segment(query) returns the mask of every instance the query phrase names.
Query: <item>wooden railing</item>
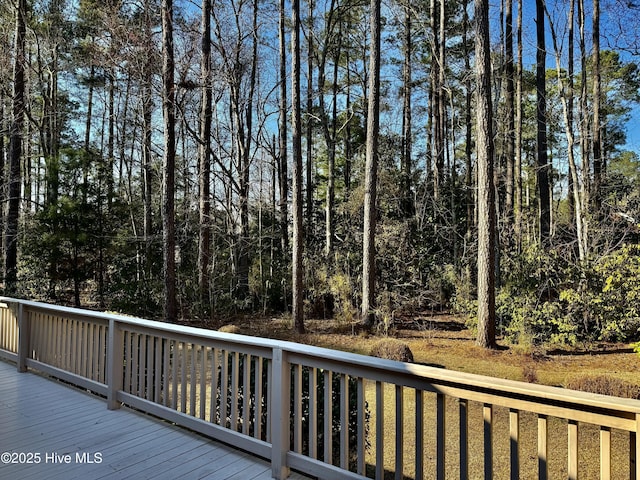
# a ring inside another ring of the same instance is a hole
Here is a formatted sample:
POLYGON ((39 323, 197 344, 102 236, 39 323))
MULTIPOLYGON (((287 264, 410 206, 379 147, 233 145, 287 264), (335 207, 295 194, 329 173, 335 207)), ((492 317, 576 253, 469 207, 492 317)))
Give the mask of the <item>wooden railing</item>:
POLYGON ((639 447, 636 437, 640 427, 640 402, 385 360, 299 344, 217 332, 123 316, 0 297, 0 357, 17 362, 19 372, 34 369, 105 396, 110 410, 125 404, 228 443, 271 461, 273 478, 285 478, 291 468, 320 478, 482 478, 548 478, 551 472, 559 478, 640 478, 639 447))

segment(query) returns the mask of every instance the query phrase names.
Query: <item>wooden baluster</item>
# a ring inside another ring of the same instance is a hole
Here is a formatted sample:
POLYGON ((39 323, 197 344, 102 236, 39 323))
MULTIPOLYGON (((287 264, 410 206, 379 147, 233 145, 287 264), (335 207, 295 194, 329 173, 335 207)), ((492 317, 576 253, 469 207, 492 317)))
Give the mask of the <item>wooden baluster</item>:
MULTIPOLYGON (((138 335, 139 347, 139 354, 138 377, 138 390, 137 395, 142 398, 146 398, 146 384, 147 362, 147 357, 146 353, 147 349, 147 334, 138 335)), ((96 365, 97 363, 97 354, 96 356, 96 365)))
POLYGON ((485 480, 491 480, 493 477, 493 447, 492 443, 493 439, 493 406, 490 404, 484 404, 483 409, 484 437, 484 474, 485 480))
POLYGON ((187 377, 188 347, 186 342, 180 342, 180 411, 185 414, 187 410, 187 377))
POLYGON ((294 452, 302 453, 302 376, 302 366, 296 363, 293 367, 293 423, 294 421, 293 428, 293 448, 294 452))
POLYGON ((221 393, 220 398, 220 425, 226 428, 227 424, 227 413, 228 409, 227 405, 228 391, 228 376, 229 366, 229 354, 227 350, 222 350, 222 363, 221 370, 220 389, 221 393))
POLYGON ((459 460, 460 466, 460 479, 464 480, 468 479, 469 454, 468 445, 468 401, 465 399, 458 399, 459 421, 459 444, 460 456, 459 460))
POLYGON ((59 331, 60 337, 58 342, 59 362, 58 366, 63 370, 72 371, 72 364, 71 359, 73 347, 74 346, 72 337, 73 331, 69 326, 69 322, 67 318, 59 319, 59 331))
POLYGON ((384 476, 384 385, 381 381, 376 381, 376 437, 375 441, 376 453, 376 467, 375 476, 376 480, 383 480, 384 476))
POLYGON ((540 480, 548 480, 548 420, 546 415, 538 415, 538 475, 540 480))
POLYGON ((212 347, 211 352, 212 357, 211 362, 211 388, 210 411, 210 422, 217 423, 216 412, 217 414, 218 400, 218 388, 219 390, 218 373, 219 365, 218 358, 219 354, 218 349, 212 347))
POLYGON ((52 357, 52 353, 53 331, 53 327, 51 324, 51 315, 44 315, 44 333, 42 354, 42 361, 45 363, 51 364, 52 357))
POLYGON ((255 397, 254 412, 254 437, 258 439, 262 439, 262 418, 263 392, 263 380, 262 376, 263 370, 263 357, 255 357, 254 376, 255 392, 254 399, 255 397))
POLYGON ((568 424, 568 480, 578 480, 578 422, 569 419, 568 424))
POLYGON ((82 357, 81 372, 85 377, 89 378, 89 368, 88 359, 89 355, 88 336, 88 326, 86 322, 83 322, 80 340, 82 344, 81 349, 82 353, 82 357))
POLYGON ((267 404, 266 441, 271 443, 271 438, 272 408, 272 389, 273 367, 273 360, 267 364, 267 390, 266 394, 267 404))
POLYGON ((365 387, 363 378, 359 377, 357 380, 357 429, 356 433, 357 441, 357 473, 361 475, 365 475, 365 444, 366 434, 365 411, 365 387))
POLYGON ((332 442, 333 438, 332 417, 333 417, 332 410, 332 375, 330 371, 324 370, 323 374, 324 376, 324 449, 324 463, 333 464, 333 459, 332 442))
POLYGON ((192 343, 190 346, 191 351, 190 374, 190 385, 189 389, 190 403, 190 415, 196 416, 196 399, 197 369, 197 349, 196 345, 192 343))
MULTIPOLYGON (((17 317, 16 321, 19 326, 18 335, 19 333, 19 344, 16 350, 18 355, 17 362, 17 368, 18 372, 26 372, 28 368, 27 367, 26 361, 31 357, 30 352, 34 343, 32 339, 33 334, 37 333, 33 328, 37 326, 32 325, 31 314, 25 310, 22 304, 18 305, 17 317)), ((8 308, 5 312, 9 312, 8 308)))
POLYGON ((445 467, 446 457, 445 453, 446 451, 445 441, 446 435, 446 417, 445 413, 446 407, 446 399, 445 395, 438 393, 436 399, 436 476, 438 480, 444 480, 446 471, 445 467))
POLYGON ((171 408, 178 410, 178 366, 180 359, 179 343, 175 340, 171 342, 172 347, 171 370, 171 408))
POLYGON ((51 319, 53 330, 53 334, 54 338, 52 344, 52 358, 50 364, 59 368, 60 368, 61 345, 62 337, 60 330, 60 318, 56 316, 51 319))
MULTIPOLYGON (((600 480, 609 480, 611 477, 611 429, 607 427, 600 427, 600 480)), ((568 477, 571 479, 577 479, 577 467, 575 477, 568 477)), ((576 468, 577 466, 577 458, 576 460, 576 468)))
MULTIPOLYGON (((145 376, 145 393, 144 398, 150 401, 153 401, 154 375, 155 370, 154 365, 154 336, 150 335, 146 335, 144 340, 146 351, 145 368, 144 372, 145 376)), ((99 362, 102 355, 99 356, 99 362)))
POLYGON ((318 401, 317 386, 317 378, 318 372, 317 368, 311 367, 309 369, 309 386, 308 384, 309 392, 309 456, 314 459, 317 459, 317 441, 318 435, 317 422, 318 410, 317 405, 318 401))
POLYGON ((206 415, 207 396, 206 383, 206 377, 207 355, 207 349, 205 345, 201 345, 199 349, 200 353, 200 384, 199 389, 200 393, 199 410, 199 418, 204 420, 206 415))
MULTIPOLYGON (((132 378, 131 393, 138 396, 139 390, 139 334, 135 333, 131 333, 132 343, 132 378)), ((90 364, 93 365, 93 344, 91 347, 91 359, 90 364)), ((91 343, 93 343, 93 334, 91 334, 91 343)))
POLYGON ((238 394, 239 362, 239 355, 237 351, 232 354, 231 383, 231 408, 230 423, 229 428, 234 431, 237 431, 238 413, 238 394))
POLYGON ((106 358, 105 351, 107 336, 107 329, 103 324, 98 327, 99 331, 98 359, 98 374, 95 379, 98 382, 102 381, 103 383, 105 380, 105 360, 106 358))
POLYGON ((629 434, 630 448, 630 480, 640 480, 640 442, 637 442, 637 432, 640 431, 640 414, 636 414, 636 431, 629 434))
POLYGON ((349 452, 349 377, 345 374, 340 374, 340 456, 340 467, 347 470, 349 469, 349 462, 348 458, 349 452))
POLYGON ((395 427, 396 431, 395 442, 395 476, 396 480, 402 480, 404 467, 403 462, 404 425, 403 406, 403 387, 400 385, 395 385, 395 427))
POLYGON ((251 414, 250 413, 250 408, 251 388, 250 384, 251 370, 252 357, 249 353, 244 355, 243 370, 243 397, 242 420, 242 433, 245 435, 249 435, 251 414))
POLYGON ((154 366, 154 377, 153 400, 156 403, 161 404, 162 400, 162 378, 164 369, 163 368, 162 356, 163 350, 163 338, 156 336, 154 339, 154 351, 155 355, 154 366))
POLYGON ((170 406, 170 370, 171 348, 171 342, 169 339, 161 338, 162 350, 162 354, 163 358, 162 365, 161 392, 164 407, 165 406, 170 406))
POLYGON ((510 409, 509 414, 510 436, 510 476, 511 480, 518 480, 520 477, 519 459, 520 421, 520 412, 514 409, 510 409))

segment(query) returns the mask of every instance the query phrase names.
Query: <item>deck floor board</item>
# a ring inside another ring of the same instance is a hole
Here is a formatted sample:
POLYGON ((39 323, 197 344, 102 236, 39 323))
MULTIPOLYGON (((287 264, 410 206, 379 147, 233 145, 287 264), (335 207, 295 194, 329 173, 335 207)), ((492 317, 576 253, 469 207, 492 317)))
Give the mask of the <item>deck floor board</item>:
MULTIPOLYGON (((201 478, 214 479, 271 479, 269 463, 250 454, 125 407, 113 411, 107 410, 105 399, 33 373, 18 373, 14 365, 0 360, 0 452, 40 454, 40 464, 0 464, 0 478, 20 480, 37 480, 44 478, 55 480, 82 479, 91 478, 96 480, 201 478), (76 455, 92 459, 94 463, 76 462, 76 455), (59 463, 65 454, 71 456, 71 463, 59 463), (97 463, 95 454, 101 455, 101 462, 97 463)), ((306 478, 293 472, 290 478, 300 480, 306 478)))

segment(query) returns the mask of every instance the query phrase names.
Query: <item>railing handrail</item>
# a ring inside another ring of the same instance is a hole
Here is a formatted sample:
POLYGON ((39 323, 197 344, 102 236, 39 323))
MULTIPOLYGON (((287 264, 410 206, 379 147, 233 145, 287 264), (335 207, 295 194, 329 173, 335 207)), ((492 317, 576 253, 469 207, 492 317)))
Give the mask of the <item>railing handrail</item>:
MULTIPOLYGON (((33 311, 86 320, 91 319, 102 325, 109 325, 107 344, 109 371, 104 381, 110 406, 121 398, 133 399, 132 395, 121 392, 122 376, 114 369, 120 360, 123 330, 185 342, 223 348, 232 348, 250 355, 257 354, 274 361, 274 380, 279 391, 277 399, 281 404, 274 405, 272 413, 277 413, 283 424, 274 426, 278 431, 273 433, 272 465, 276 476, 285 475, 288 447, 288 409, 292 400, 286 370, 292 365, 323 369, 354 377, 432 392, 442 395, 546 415, 560 417, 570 421, 592 423, 607 428, 619 428, 635 434, 640 430, 640 401, 486 376, 411 363, 399 362, 292 342, 214 331, 183 325, 166 323, 112 313, 86 310, 0 296, 0 302, 33 311)), ((19 369, 25 365, 24 352, 17 352, 19 369)), ((31 359, 31 364, 41 365, 31 359)))
POLYGON ((403 376, 416 376, 430 383, 446 386, 460 386, 466 390, 479 391, 512 397, 532 399, 537 398, 546 402, 581 405, 586 407, 631 413, 640 413, 640 400, 616 397, 562 388, 488 376, 411 363, 401 362, 293 342, 217 331, 177 324, 167 323, 114 313, 89 310, 5 297, 0 297, 0 302, 20 303, 26 306, 49 311, 105 320, 113 319, 120 323, 160 332, 198 337, 202 339, 217 340, 240 345, 271 349, 280 349, 290 354, 302 357, 317 358, 331 362, 345 363, 375 371, 382 371, 403 376))

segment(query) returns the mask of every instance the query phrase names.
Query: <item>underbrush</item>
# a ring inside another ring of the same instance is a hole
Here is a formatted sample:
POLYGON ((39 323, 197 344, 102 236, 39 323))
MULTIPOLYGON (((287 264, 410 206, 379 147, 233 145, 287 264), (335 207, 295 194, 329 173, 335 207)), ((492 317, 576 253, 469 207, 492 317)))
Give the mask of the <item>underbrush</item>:
MULTIPOLYGON (((623 247, 594 261, 580 265, 566 260, 566 256, 554 251, 547 252, 532 247, 513 259, 505 258, 503 267, 504 277, 496 293, 496 323, 498 333, 512 344, 571 346, 597 341, 614 342, 631 342, 640 340, 640 245, 632 244, 623 247)), ((468 328, 475 329, 477 305, 462 279, 453 304, 457 311, 468 314, 468 328)))

